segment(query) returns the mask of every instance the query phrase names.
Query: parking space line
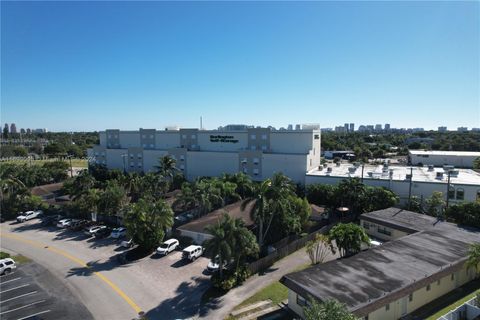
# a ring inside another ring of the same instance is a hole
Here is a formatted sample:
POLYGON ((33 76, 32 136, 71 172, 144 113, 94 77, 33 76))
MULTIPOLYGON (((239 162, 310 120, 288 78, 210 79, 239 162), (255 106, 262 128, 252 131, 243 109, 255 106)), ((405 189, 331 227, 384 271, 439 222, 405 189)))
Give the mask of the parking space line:
POLYGON ((19 298, 29 295, 37 293, 39 291, 34 291, 24 294, 11 298, 4 300, 2 300, 1 299, 0 304, 3 303, 19 298))
POLYGON ((19 278, 15 278, 7 281, 0 282, 0 285, 14 281, 21 279, 21 277, 17 277, 19 278))
POLYGON ((21 288, 28 286, 30 286, 30 284, 25 284, 23 285, 9 289, 1 291, 0 292, 1 293, 9 292, 10 291, 21 288))
POLYGON ((18 320, 22 320, 26 319, 42 314, 50 312, 52 310, 44 310, 46 311, 42 311, 34 314, 28 315, 28 316, 17 319, 18 320))
POLYGON ((35 305, 46 301, 47 300, 39 300, 41 301, 37 301, 20 307, 10 310, 2 312, 0 312, 0 315, 8 313, 19 310, 35 305))
MULTIPOLYGON (((9 233, 3 232, 0 236, 16 240, 22 242, 27 243, 35 247, 41 248, 45 248, 53 252, 63 256, 68 259, 75 262, 83 267, 88 268, 92 268, 83 261, 60 249, 51 246, 47 246, 39 242, 30 240, 20 236, 9 233)), ((138 305, 117 286, 110 280, 104 275, 99 272, 93 272, 94 276, 95 275, 105 283, 112 289, 125 301, 134 309, 137 314, 141 312, 142 310, 138 305)))

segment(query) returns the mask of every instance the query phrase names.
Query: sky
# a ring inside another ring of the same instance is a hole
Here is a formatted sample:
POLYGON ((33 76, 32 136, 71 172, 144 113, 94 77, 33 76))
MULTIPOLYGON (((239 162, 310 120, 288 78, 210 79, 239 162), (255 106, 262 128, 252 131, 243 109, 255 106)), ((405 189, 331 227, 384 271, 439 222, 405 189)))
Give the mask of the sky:
POLYGON ((162 129, 166 126, 199 127, 202 116, 204 128, 211 129, 227 124, 246 124, 281 127, 289 124, 318 123, 323 127, 332 127, 346 122, 360 124, 390 123, 394 127, 423 127, 427 129, 445 125, 452 129, 459 126, 480 127, 480 1, 436 2, 431 1, 373 2, 226 2, 9 2, 1 1, 1 124, 15 122, 18 128, 47 128, 51 131, 87 131, 114 128, 128 130, 143 128, 162 129))

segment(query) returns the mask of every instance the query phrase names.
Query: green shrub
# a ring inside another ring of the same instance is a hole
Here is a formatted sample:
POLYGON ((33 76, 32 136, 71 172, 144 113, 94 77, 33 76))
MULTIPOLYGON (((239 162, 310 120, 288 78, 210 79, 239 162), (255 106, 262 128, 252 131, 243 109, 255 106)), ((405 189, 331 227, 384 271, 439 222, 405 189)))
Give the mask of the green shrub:
POLYGON ((0 259, 10 258, 10 254, 9 254, 5 252, 0 252, 0 259))

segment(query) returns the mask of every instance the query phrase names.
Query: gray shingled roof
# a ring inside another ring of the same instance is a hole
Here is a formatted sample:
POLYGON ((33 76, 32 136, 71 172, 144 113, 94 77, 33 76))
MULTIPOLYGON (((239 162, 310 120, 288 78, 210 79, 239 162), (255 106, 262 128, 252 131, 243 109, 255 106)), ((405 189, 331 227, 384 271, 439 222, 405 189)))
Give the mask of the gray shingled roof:
MULTIPOLYGON (((294 291, 305 297, 311 296, 321 300, 336 299, 346 304, 351 312, 359 316, 364 316, 384 305, 394 301, 456 270, 461 268, 466 259, 467 251, 470 243, 480 242, 480 230, 461 228, 453 224, 444 222, 438 222, 425 230, 391 241, 348 258, 332 261, 297 272, 286 275, 280 281, 294 291)), ((395 212, 391 208, 384 211, 386 216, 391 215, 395 212)), ((381 215, 380 211, 376 212, 376 216, 381 215)), ((406 214, 411 216, 412 212, 406 214)))

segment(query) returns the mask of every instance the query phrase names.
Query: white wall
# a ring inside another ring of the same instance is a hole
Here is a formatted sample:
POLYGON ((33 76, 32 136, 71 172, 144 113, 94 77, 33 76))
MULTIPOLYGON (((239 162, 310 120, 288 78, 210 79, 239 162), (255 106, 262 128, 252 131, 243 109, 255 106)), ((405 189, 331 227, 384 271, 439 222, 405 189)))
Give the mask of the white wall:
POLYGON ((187 154, 187 180, 193 180, 198 177, 205 176, 219 176, 223 173, 227 173, 232 174, 238 172, 238 153, 212 152, 201 152, 189 151, 187 154))
POLYGON ((155 148, 158 149, 167 150, 172 148, 176 148, 180 147, 180 135, 179 131, 165 131, 161 132, 156 132, 155 142, 156 144, 155 148))
POLYGON ((312 131, 288 131, 284 132, 280 131, 272 131, 270 134, 270 148, 271 152, 278 153, 296 153, 307 154, 313 147, 312 142, 313 144, 313 135, 318 133, 312 133, 312 131))
POLYGON ((121 148, 137 147, 141 147, 140 140, 140 135, 139 131, 133 132, 125 132, 120 131, 119 137, 120 143, 121 148))
POLYGON ((282 172, 295 182, 301 183, 305 183, 305 175, 307 164, 307 154, 273 154, 267 153, 262 155, 262 178, 265 179, 270 177, 274 175, 275 173, 282 172))
POLYGON ((236 151, 246 149, 248 146, 248 136, 247 132, 241 132, 231 131, 233 132, 223 131, 216 132, 208 131, 204 131, 206 132, 199 131, 197 140, 201 151, 236 151), (229 136, 233 136, 232 140, 238 140, 238 143, 224 142, 210 142, 210 135, 229 136))
POLYGON ((159 158, 164 156, 168 154, 169 153, 165 150, 143 150, 143 163, 144 171, 147 172, 156 171, 155 165, 156 167, 159 163, 159 158))
POLYGON ((180 228, 176 229, 181 232, 179 233, 183 236, 184 236, 192 238, 195 243, 199 245, 203 244, 203 242, 207 240, 212 238, 211 234, 195 232, 187 230, 184 230, 180 228))
POLYGON ((107 147, 107 139, 106 132, 102 131, 104 132, 99 132, 99 138, 100 142, 99 145, 105 147, 107 147))
POLYGON ((442 155, 428 155, 428 157, 424 157, 421 155, 416 155, 410 154, 411 163, 414 165, 421 163, 425 165, 429 165, 431 164, 437 166, 450 165, 454 165, 455 167, 466 168, 473 168, 473 161, 479 156, 464 156, 442 155))
MULTIPOLYGON (((122 154, 128 154, 128 150, 124 149, 106 149, 106 154, 107 154, 106 158, 107 166, 110 169, 118 169, 123 171, 124 169, 122 154)), ((128 159, 125 159, 127 168, 128 168, 128 159)))

